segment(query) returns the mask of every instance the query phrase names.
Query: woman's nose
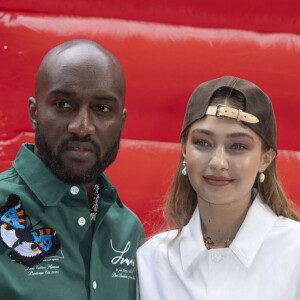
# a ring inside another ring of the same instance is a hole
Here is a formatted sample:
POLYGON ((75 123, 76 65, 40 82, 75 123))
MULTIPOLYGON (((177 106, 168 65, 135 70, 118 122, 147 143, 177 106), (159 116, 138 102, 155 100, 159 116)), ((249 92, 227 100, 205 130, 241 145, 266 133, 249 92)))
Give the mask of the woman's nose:
POLYGON ((216 170, 228 169, 229 164, 228 163, 228 159, 226 150, 224 146, 219 146, 212 152, 212 156, 210 161, 209 164, 210 167, 216 170))

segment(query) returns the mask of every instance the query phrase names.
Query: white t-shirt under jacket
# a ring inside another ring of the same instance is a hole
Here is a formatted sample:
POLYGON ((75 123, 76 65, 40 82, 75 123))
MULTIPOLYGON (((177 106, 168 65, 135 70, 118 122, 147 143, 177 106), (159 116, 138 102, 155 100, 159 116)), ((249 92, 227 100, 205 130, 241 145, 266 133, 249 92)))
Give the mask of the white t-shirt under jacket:
POLYGON ((137 258, 139 289, 140 300, 186 300, 190 299, 207 300, 300 300, 300 223, 283 217, 276 216, 262 201, 258 195, 252 204, 242 225, 229 248, 225 248, 206 250, 202 236, 199 212, 197 207, 188 225, 184 227, 181 235, 168 250, 168 243, 176 236, 177 230, 162 233, 155 236, 138 249, 137 258))

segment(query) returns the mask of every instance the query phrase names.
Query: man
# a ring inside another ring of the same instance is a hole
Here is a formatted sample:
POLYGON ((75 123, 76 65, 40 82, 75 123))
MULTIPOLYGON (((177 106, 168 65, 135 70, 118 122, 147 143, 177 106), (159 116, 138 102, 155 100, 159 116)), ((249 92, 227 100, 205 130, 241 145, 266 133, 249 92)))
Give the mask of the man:
POLYGON ((106 299, 135 299, 135 286, 134 263, 137 244, 144 235, 142 225, 136 216, 122 204, 114 188, 103 171, 114 161, 118 151, 121 133, 126 119, 125 98, 125 81, 122 69, 116 58, 104 48, 94 42, 85 40, 72 40, 59 45, 48 52, 41 64, 37 74, 35 89, 35 98, 29 98, 29 112, 31 123, 36 132, 35 145, 23 144, 11 168, 0 175, 0 299, 106 299))

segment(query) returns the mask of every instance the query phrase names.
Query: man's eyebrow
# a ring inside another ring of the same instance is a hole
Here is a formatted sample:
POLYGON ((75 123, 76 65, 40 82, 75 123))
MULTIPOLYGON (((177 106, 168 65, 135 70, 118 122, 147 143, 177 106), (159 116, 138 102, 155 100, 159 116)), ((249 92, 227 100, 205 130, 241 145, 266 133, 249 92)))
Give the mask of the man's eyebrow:
POLYGON ((66 96, 70 96, 74 95, 74 93, 66 90, 60 89, 55 89, 51 91, 50 94, 61 94, 66 96))
POLYGON ((107 100, 111 101, 118 102, 118 99, 116 97, 109 95, 105 95, 101 96, 95 96, 95 99, 100 101, 107 100))
MULTIPOLYGON (((75 95, 75 93, 67 90, 61 89, 55 89, 51 91, 50 94, 61 94, 67 96, 71 96, 75 95)), ((95 99, 101 101, 107 100, 110 101, 118 102, 118 99, 116 97, 109 95, 105 95, 101 96, 95 96, 95 99)))

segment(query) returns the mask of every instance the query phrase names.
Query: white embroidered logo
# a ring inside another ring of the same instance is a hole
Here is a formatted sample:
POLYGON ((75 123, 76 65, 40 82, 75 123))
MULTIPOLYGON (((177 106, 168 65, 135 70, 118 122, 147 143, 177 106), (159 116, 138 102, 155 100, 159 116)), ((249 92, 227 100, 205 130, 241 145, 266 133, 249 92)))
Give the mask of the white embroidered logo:
POLYGON ((50 256, 45 258, 41 263, 36 265, 32 267, 27 267, 24 269, 27 274, 27 276, 36 276, 55 275, 59 275, 60 273, 60 267, 59 260, 64 259, 64 255, 62 250, 60 249, 56 254, 55 256, 50 256))
POLYGON ((111 263, 115 265, 118 264, 122 265, 125 263, 128 267, 130 264, 133 268, 135 263, 133 259, 124 258, 123 256, 127 253, 130 249, 131 244, 129 240, 124 248, 125 249, 120 251, 115 249, 113 246, 112 240, 110 240, 112 250, 117 253, 118 253, 118 255, 112 258, 111 263))

